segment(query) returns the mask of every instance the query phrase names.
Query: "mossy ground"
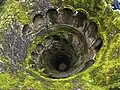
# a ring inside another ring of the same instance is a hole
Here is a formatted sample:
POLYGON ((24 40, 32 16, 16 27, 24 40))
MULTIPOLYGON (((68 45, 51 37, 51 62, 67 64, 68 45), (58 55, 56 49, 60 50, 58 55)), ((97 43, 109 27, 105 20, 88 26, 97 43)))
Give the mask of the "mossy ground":
MULTIPOLYGON (((39 77, 39 73, 35 72, 34 75, 28 74, 26 70, 16 72, 16 74, 11 76, 10 72, 4 73, 0 73, 0 89, 3 90, 52 90, 75 90, 80 88, 82 90, 109 90, 109 88, 120 87, 120 14, 116 11, 113 12, 109 6, 102 0, 64 0, 63 6, 69 5, 71 6, 75 9, 82 8, 86 10, 89 14, 91 18, 92 17, 96 18, 100 26, 99 29, 100 34, 103 39, 103 45, 100 51, 97 55, 95 64, 86 70, 70 77, 65 79, 51 79, 40 76, 39 77)), ((28 16, 25 12, 23 8, 17 0, 7 0, 1 5, 0 6, 1 10, 0 11, 0 29, 2 33, 4 29, 1 29, 7 27, 8 24, 11 19, 15 17, 21 24, 25 24, 30 22, 30 18, 28 16)), ((0 60, 6 62, 10 60, 1 57, 0 60)), ((53 0, 51 0, 53 4, 57 6, 57 1, 53 0)))

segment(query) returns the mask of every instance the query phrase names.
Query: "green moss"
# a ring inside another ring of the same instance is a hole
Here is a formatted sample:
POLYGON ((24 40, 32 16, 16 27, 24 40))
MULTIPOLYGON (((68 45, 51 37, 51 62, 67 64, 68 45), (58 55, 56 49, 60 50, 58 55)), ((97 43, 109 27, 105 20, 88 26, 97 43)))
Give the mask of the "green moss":
POLYGON ((0 13, 1 17, 0 18, 0 28, 3 28, 7 27, 10 20, 15 17, 21 24, 25 24, 30 22, 30 20, 28 16, 24 11, 22 6, 17 2, 19 1, 13 0, 6 0, 4 5, 0 13))
MULTIPOLYGON (((89 18, 94 21, 95 20, 99 26, 99 31, 101 35, 103 38, 103 45, 100 51, 97 55, 95 64, 89 68, 85 71, 79 73, 67 78, 63 79, 51 79, 40 75, 40 72, 42 72, 42 70, 38 72, 32 70, 27 67, 28 63, 31 58, 31 54, 30 56, 31 51, 35 48, 38 43, 42 42, 45 36, 36 38, 29 46, 27 56, 25 60, 24 70, 23 71, 19 71, 15 74, 17 75, 11 76, 8 72, 6 73, 0 73, 0 89, 5 90, 11 89, 16 90, 18 89, 23 90, 29 89, 38 90, 68 90, 77 88, 81 88, 83 90, 109 90, 109 88, 120 87, 120 55, 119 55, 115 58, 113 58, 113 55, 116 50, 116 49, 120 47, 120 32, 112 36, 114 37, 109 36, 109 32, 112 32, 112 30, 120 30, 120 16, 117 12, 113 12, 107 5, 103 0, 64 0, 63 5, 64 6, 69 5, 78 10, 80 8, 87 13, 88 17, 92 17, 94 18, 89 18), (32 74, 30 73, 33 72, 32 74)), ((17 2, 19 1, 11 0, 7 0, 1 10, 0 15, 1 15, 0 20, 0 28, 8 27, 7 26, 8 24, 11 19, 11 18, 15 17, 21 24, 25 24, 30 22, 30 20, 28 16, 24 11, 22 6, 17 2)), ((9 59, 4 58, 0 56, 0 59, 8 65, 9 59)), ((54 5, 57 5, 57 1, 51 0, 54 5)), ((109 3, 110 0, 106 2, 109 3)))
POLYGON ((8 73, 2 74, 0 72, 0 89, 5 90, 11 89, 16 87, 15 86, 19 83, 19 78, 10 77, 12 76, 8 73))

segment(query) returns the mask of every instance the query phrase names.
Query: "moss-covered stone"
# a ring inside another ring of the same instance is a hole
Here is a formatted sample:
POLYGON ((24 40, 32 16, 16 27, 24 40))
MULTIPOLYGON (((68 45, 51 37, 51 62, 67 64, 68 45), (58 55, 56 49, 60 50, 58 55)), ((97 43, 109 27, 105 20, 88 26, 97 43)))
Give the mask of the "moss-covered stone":
MULTIPOLYGON (((64 0, 62 6, 63 7, 68 5, 73 7, 74 10, 81 8, 89 14, 89 17, 93 17, 97 19, 96 22, 98 22, 99 26, 99 32, 100 34, 103 38, 103 45, 99 53, 97 54, 96 61, 91 67, 84 71, 67 78, 59 79, 54 79, 46 78, 38 74, 40 73, 35 71, 27 68, 26 67, 19 71, 19 69, 15 75, 13 75, 9 74, 10 70, 9 68, 7 73, 0 73, 0 89, 5 90, 11 89, 14 90, 20 89, 23 90, 29 89, 36 90, 80 90, 78 89, 85 90, 112 90, 109 88, 120 88, 120 37, 120 23, 119 25, 120 20, 120 16, 118 12, 114 11, 106 4, 110 2, 110 0, 104 3, 104 0, 64 0), (31 75, 31 72, 35 72, 33 73, 31 75)), ((29 16, 27 15, 22 6, 17 0, 7 0, 1 5, 0 6, 1 9, 0 14, 0 32, 4 32, 4 28, 8 27, 8 23, 12 20, 11 19, 15 17, 20 23, 21 25, 24 24, 28 23, 31 21, 29 16)), ((28 50, 25 66, 26 66, 27 62, 27 60, 31 60, 30 51, 36 47, 34 43, 38 43, 37 41, 41 42, 41 38, 37 39, 33 42, 34 44, 28 50)), ((7 59, 1 56, 0 55, 0 60, 6 63, 4 64, 9 66, 10 62, 9 64, 10 59, 8 57, 7 59)), ((52 4, 56 6, 56 8, 58 4, 56 0, 51 0, 52 4)), ((28 3, 27 10, 31 10, 29 4, 30 0, 27 0, 28 3)), ((0 37, 0 41, 4 41, 3 38, 0 37)))

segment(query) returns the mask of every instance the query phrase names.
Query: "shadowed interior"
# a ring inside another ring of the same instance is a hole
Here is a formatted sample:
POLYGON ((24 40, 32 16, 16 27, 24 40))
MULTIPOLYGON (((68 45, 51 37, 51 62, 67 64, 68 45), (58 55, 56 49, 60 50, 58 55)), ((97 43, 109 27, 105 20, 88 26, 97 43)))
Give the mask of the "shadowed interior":
MULTIPOLYGON (((94 23, 90 23, 88 27, 87 26, 83 36, 81 32, 80 32, 74 28, 69 26, 63 25, 56 25, 52 27, 51 26, 48 30, 48 32, 60 31, 58 32, 49 34, 51 35, 46 35, 44 38, 44 42, 41 42, 36 45, 36 50, 33 50, 38 53, 38 56, 36 56, 36 54, 32 56, 35 62, 35 65, 33 66, 37 66, 38 69, 45 68, 43 72, 42 71, 43 76, 45 74, 49 76, 47 77, 54 78, 64 78, 76 73, 77 73, 88 68, 89 67, 94 64, 93 56, 94 56, 93 50, 97 50, 100 46, 101 49, 102 44, 101 40, 102 39, 98 40, 97 31, 93 33, 97 28, 97 25, 94 23), (91 46, 90 49, 92 51, 88 52, 88 46, 91 46), (95 41, 93 44, 92 41, 95 41), (41 63, 41 67, 40 65, 41 63), (90 53, 92 54, 89 54, 90 53)), ((78 14, 80 14, 79 12, 78 14)))
POLYGON ((57 71, 64 72, 70 69, 71 62, 71 58, 69 58, 69 56, 63 52, 57 51, 56 53, 51 56, 50 64, 51 64, 53 68, 57 70, 57 71))

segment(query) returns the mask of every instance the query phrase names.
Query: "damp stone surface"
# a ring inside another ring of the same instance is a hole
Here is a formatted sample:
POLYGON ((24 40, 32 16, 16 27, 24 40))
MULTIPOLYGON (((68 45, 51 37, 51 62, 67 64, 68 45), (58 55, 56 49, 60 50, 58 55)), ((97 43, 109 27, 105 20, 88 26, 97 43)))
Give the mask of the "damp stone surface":
POLYGON ((29 0, 1 0, 0 3, 0 89, 3 90, 49 90, 111 90, 120 90, 120 28, 120 16, 117 11, 113 11, 109 5, 110 1, 105 2, 105 0, 76 0, 72 1, 64 0, 29 0))

